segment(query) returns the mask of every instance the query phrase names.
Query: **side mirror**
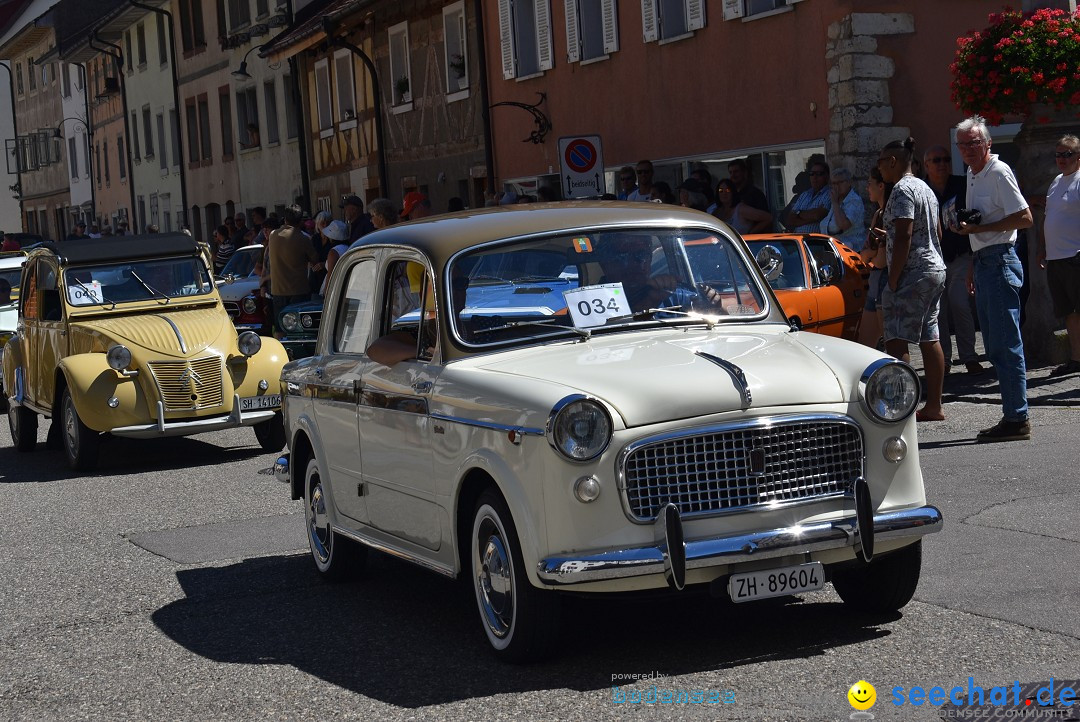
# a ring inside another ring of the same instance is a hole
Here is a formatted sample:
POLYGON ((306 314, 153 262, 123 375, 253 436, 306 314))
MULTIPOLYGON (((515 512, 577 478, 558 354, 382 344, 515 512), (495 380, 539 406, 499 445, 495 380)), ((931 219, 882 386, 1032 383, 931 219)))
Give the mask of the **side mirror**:
POLYGON ((776 246, 770 244, 762 247, 756 255, 756 261, 768 281, 772 282, 778 278, 782 273, 784 264, 782 255, 780 251, 776 246))

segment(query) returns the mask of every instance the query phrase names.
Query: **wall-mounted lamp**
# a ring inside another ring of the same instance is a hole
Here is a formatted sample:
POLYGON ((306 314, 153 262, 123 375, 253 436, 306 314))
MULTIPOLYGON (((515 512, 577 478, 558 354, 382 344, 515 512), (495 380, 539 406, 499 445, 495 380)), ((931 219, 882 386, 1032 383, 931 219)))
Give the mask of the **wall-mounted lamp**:
POLYGON ((53 131, 52 136, 54 138, 60 138, 64 137, 62 131, 65 122, 72 121, 81 125, 83 129, 88 135, 92 135, 92 130, 86 122, 85 120, 75 117, 64 117, 53 131))
POLYGON ((232 77, 238 80, 249 80, 253 77, 247 72, 247 59, 253 51, 256 50, 263 46, 254 46, 246 52, 238 69, 231 73, 232 77))

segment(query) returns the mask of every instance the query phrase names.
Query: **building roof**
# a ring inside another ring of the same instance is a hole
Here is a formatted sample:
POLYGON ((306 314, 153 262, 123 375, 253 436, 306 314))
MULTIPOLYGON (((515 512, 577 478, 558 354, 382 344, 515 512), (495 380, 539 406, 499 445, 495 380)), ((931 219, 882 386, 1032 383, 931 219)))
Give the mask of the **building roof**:
POLYGON ((326 23, 337 23, 340 19, 367 7, 375 4, 376 0, 330 0, 324 4, 312 3, 304 8, 302 16, 298 17, 290 28, 284 31, 263 46, 259 52, 260 57, 269 58, 273 61, 286 59, 322 41, 326 35, 324 28, 326 23))

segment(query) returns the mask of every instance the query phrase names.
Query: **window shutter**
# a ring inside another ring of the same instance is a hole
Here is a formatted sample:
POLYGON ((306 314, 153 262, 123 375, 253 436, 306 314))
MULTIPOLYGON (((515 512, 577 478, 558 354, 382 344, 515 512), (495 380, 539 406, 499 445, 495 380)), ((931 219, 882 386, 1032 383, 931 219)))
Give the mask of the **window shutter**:
POLYGON ((705 0, 686 0, 687 31, 693 31, 704 28, 706 23, 705 10, 705 0))
POLYGON ((580 57, 579 30, 579 21, 577 11, 577 0, 564 0, 565 10, 565 17, 567 44, 567 63, 573 63, 579 61, 580 57))
POLYGON ((503 79, 512 79, 516 76, 515 67, 515 55, 513 39, 512 18, 510 0, 498 0, 502 64, 503 79))
POLYGON ((740 18, 744 16, 744 0, 723 0, 723 8, 724 20, 732 20, 740 18))
POLYGON ((618 42, 617 9, 616 0, 601 0, 601 8, 604 50, 605 54, 618 51, 618 42))
POLYGON ((643 38, 644 42, 650 42, 658 40, 659 35, 658 32, 656 6, 656 0, 641 0, 642 12, 643 38))
POLYGON ((552 37, 550 17, 550 0, 536 0, 535 7, 535 13, 539 69, 543 71, 550 70, 553 66, 553 58, 552 37))

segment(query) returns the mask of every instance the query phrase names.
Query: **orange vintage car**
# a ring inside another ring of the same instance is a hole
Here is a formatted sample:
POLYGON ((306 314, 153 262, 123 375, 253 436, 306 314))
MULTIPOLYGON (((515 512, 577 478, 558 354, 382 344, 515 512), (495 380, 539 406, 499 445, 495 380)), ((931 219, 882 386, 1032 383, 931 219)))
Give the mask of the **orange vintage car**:
POLYGON ((822 234, 756 234, 743 237, 770 283, 786 315, 802 329, 857 341, 859 324, 865 303, 870 269, 861 259, 858 253, 835 238, 822 234))

